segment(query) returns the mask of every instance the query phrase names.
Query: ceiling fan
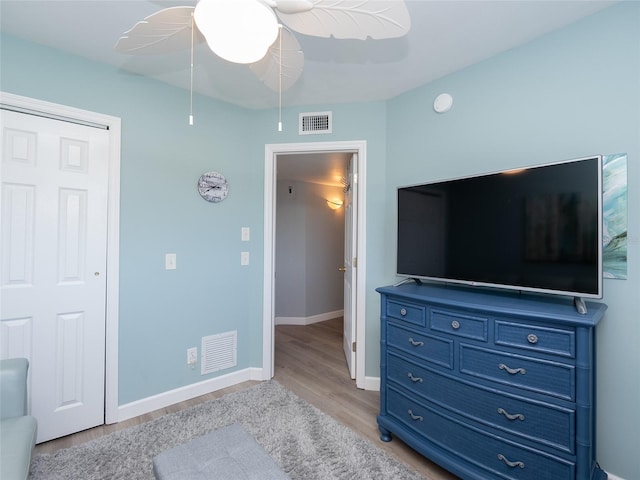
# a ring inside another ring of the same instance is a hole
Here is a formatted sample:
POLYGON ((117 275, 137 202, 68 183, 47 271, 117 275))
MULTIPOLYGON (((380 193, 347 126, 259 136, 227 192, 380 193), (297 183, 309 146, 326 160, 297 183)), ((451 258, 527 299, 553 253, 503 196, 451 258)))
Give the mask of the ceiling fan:
POLYGON ((191 47, 191 66, 193 82, 193 44, 205 42, 216 55, 230 62, 248 64, 253 73, 266 85, 273 90, 281 92, 292 86, 301 76, 304 64, 304 54, 292 31, 306 35, 342 39, 384 39, 404 36, 410 29, 410 19, 404 0, 199 0, 195 6, 180 6, 165 8, 139 21, 118 40, 115 47, 116 51, 129 54, 155 54, 170 53, 191 47))

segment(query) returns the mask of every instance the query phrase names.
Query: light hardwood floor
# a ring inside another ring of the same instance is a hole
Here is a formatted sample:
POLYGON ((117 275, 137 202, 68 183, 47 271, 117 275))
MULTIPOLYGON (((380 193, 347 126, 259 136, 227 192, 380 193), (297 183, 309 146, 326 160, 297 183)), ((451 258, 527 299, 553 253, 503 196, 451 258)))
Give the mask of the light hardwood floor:
MULTIPOLYGON (((378 446, 430 480, 453 480, 457 478, 424 458, 396 438, 387 443, 380 441, 376 422, 379 406, 379 393, 357 389, 354 381, 350 379, 342 347, 342 317, 306 326, 283 325, 275 327, 275 380, 299 396, 378 446)), ((35 452, 51 452, 87 441, 118 430, 149 421, 165 414, 174 412, 208 400, 218 398, 224 394, 244 389, 258 382, 245 383, 224 389, 116 424, 102 426, 38 445, 35 452)))

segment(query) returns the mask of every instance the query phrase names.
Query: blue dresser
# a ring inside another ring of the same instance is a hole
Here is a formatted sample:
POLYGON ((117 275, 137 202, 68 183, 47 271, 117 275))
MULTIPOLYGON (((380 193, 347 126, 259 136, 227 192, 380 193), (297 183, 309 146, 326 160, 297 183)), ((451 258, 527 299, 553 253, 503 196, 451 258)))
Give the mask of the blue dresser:
POLYGON ((598 468, 595 459, 595 327, 604 314, 607 305, 587 301, 587 314, 578 314, 571 299, 451 286, 407 284, 378 288, 381 298, 381 405, 378 423, 382 441, 390 441, 393 434, 425 456, 463 479, 566 480, 606 480, 606 474, 598 468))

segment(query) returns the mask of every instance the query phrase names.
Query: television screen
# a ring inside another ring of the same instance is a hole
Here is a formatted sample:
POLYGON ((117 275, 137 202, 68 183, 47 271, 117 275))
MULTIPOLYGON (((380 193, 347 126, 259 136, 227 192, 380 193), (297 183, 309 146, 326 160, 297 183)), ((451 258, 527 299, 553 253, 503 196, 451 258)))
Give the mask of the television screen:
POLYGON ((596 298, 601 298, 602 274, 602 212, 602 179, 601 156, 595 156, 528 168, 398 188, 397 261, 397 275, 405 277, 596 298))

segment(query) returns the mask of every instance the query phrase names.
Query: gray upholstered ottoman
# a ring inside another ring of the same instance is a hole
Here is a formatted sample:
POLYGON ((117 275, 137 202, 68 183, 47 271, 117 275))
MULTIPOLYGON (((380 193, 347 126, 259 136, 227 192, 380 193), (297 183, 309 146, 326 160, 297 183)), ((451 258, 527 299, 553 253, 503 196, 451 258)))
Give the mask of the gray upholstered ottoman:
POLYGON ((273 459, 241 425, 233 424, 217 430, 160 454, 153 458, 153 469, 157 480, 196 480, 200 479, 241 480, 290 480, 289 476, 284 473, 273 459))

